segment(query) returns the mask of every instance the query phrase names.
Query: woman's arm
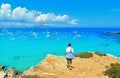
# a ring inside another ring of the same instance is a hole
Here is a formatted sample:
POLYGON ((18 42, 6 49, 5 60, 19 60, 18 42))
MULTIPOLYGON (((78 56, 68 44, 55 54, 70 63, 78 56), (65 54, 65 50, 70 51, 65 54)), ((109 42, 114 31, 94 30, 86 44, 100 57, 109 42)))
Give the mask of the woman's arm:
POLYGON ((66 52, 66 56, 68 53, 69 52, 66 52))
POLYGON ((72 53, 74 56, 74 51, 72 47, 72 53))

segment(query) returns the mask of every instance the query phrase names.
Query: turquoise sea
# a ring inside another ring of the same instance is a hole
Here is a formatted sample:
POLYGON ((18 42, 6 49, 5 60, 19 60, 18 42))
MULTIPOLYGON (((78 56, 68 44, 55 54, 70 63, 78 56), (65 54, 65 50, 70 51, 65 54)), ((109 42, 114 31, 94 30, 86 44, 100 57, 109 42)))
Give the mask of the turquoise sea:
POLYGON ((106 33, 105 32, 111 31, 113 32, 120 31, 120 28, 76 28, 72 27, 74 28, 0 28, 0 64, 4 65, 8 68, 12 67, 13 68, 17 69, 15 70, 23 71, 29 68, 29 67, 37 65, 40 62, 45 58, 47 54, 51 54, 61 56, 65 56, 65 52, 67 45, 69 42, 72 43, 72 47, 74 48, 75 53, 86 52, 86 51, 99 52, 111 54, 117 57, 120 57, 120 35, 116 34, 112 34, 106 33))

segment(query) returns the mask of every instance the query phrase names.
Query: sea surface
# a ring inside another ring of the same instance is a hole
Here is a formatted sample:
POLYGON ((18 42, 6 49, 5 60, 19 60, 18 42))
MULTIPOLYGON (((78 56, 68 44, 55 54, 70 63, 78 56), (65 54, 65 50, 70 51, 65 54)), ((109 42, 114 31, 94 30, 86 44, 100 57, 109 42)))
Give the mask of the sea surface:
POLYGON ((107 33, 106 32, 111 31, 113 32, 120 31, 120 28, 0 28, 0 64, 5 65, 7 69, 8 68, 15 68, 15 69, 20 71, 24 71, 32 66, 34 66, 41 62, 46 56, 46 55, 51 54, 59 56, 65 56, 65 51, 68 43, 71 43, 75 53, 88 52, 99 52, 111 54, 117 57, 120 57, 120 35, 107 33))

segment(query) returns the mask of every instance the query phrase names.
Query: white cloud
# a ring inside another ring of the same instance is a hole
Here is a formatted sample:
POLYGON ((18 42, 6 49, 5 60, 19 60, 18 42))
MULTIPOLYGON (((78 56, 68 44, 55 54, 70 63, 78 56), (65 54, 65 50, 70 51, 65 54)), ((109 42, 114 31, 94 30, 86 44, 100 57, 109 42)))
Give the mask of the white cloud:
POLYGON ((49 22, 55 17, 54 14, 50 13, 46 14, 41 14, 38 16, 37 16, 35 21, 38 22, 49 22))
POLYGON ((12 18, 15 20, 26 20, 27 14, 27 9, 25 8, 18 7, 14 9, 12 13, 12 18))
POLYGON ((37 11, 33 11, 35 10, 29 11, 27 8, 23 7, 25 8, 19 7, 21 6, 14 8, 16 9, 11 10, 11 5, 9 4, 2 4, 0 8, 0 22, 5 25, 5 21, 7 21, 6 23, 7 27, 9 25, 14 25, 12 24, 17 25, 25 25, 25 23, 27 23, 26 25, 42 25, 40 24, 45 25, 55 25, 53 26, 58 25, 75 25, 77 24, 77 20, 75 19, 70 19, 68 15, 64 14, 66 15, 57 15, 53 13, 44 13, 37 11))
POLYGON ((11 18, 11 5, 9 4, 2 4, 0 10, 0 19, 3 20, 7 20, 5 19, 10 20, 11 18))
POLYGON ((59 15, 57 16, 53 13, 50 13, 46 14, 41 14, 38 16, 37 16, 35 21, 38 22, 67 22, 69 18, 67 15, 62 15, 64 16, 59 15))
POLYGON ((62 15, 64 16, 59 15, 55 17, 57 18, 54 20, 59 21, 68 21, 69 18, 68 15, 62 15))
POLYGON ((70 21, 70 24, 75 25, 77 25, 77 21, 78 20, 74 19, 70 21))

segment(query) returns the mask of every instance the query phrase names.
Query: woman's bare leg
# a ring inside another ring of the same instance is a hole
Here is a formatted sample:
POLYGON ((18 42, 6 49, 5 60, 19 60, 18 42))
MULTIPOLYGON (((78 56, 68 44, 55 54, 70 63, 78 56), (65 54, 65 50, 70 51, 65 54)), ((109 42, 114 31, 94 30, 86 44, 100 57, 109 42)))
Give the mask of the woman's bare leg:
POLYGON ((73 68, 72 63, 72 58, 70 61, 70 67, 73 68))
POLYGON ((70 65, 70 60, 67 60, 67 66, 69 69, 70 65))

